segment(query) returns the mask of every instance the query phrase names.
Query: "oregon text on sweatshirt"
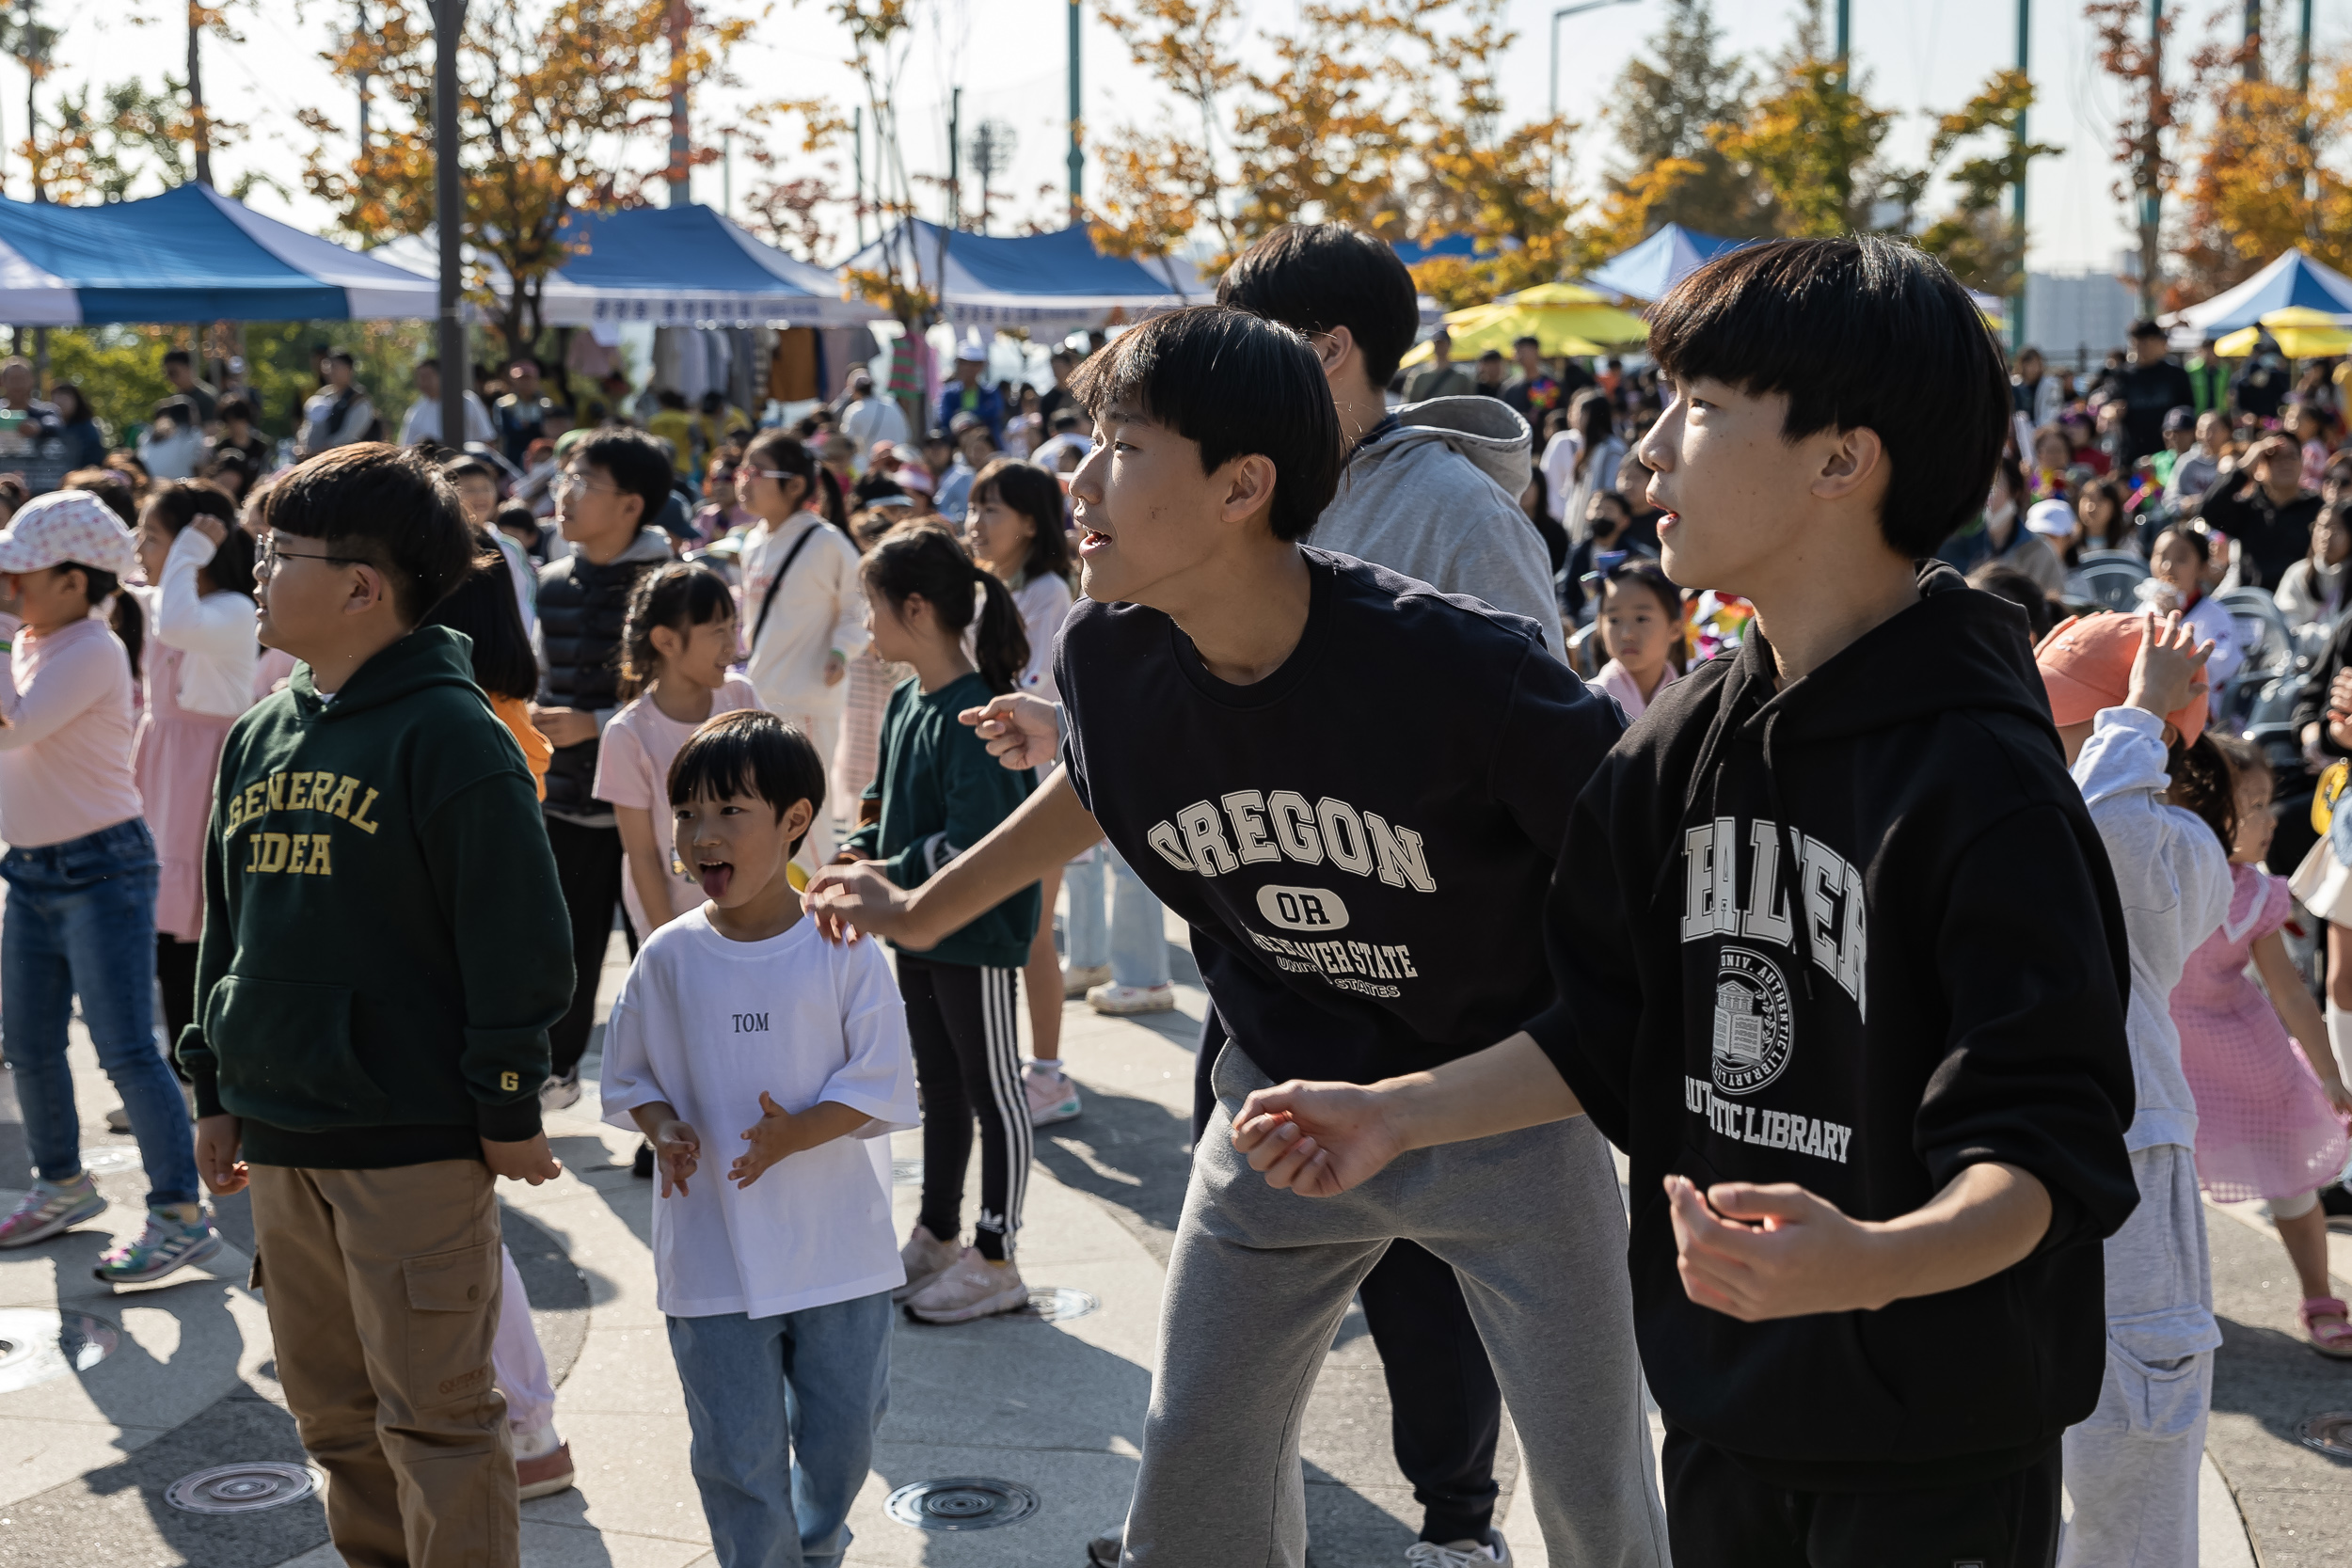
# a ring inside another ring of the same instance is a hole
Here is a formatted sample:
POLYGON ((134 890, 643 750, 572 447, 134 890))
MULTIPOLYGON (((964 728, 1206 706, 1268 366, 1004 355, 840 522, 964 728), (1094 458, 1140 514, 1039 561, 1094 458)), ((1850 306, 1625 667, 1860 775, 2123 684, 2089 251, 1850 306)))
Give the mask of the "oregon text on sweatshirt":
MULTIPOLYGON (((915 888, 1007 818, 1035 786, 1032 770, 1009 770, 989 754, 976 729, 958 721, 959 711, 986 705, 994 695, 976 672, 928 693, 911 677, 893 689, 882 719, 876 777, 863 797, 880 803, 879 820, 859 829, 843 847, 862 857, 882 860, 885 877, 901 888, 915 888)), ((1009 968, 1025 965, 1040 914, 1040 888, 1033 883, 919 954, 935 962, 1009 968)))
POLYGON ((1571 804, 1623 728, 1617 710, 1547 652, 1534 624, 1360 561, 1307 547, 1311 599, 1299 643, 1272 673, 1248 686, 1218 679, 1169 616, 1147 607, 1079 601, 1061 629, 1055 673, 1071 721, 1062 754, 1073 789, 1139 879, 1191 927, 1193 953, 1231 1040, 1274 1082, 1294 1076, 1366 1083, 1436 1066, 1502 1040, 1551 999, 1540 919, 1571 804))
POLYGON ((1601 1129, 1632 1160, 1630 1266, 1643 1364, 1664 1417, 1777 1484, 1815 1490, 1895 1490, 1983 1480, 2030 1464, 2097 1402, 2106 1354, 2101 1247, 2137 1201, 2123 1140, 2134 1101, 2123 1020, 2128 967, 2124 921, 2101 840, 2066 769, 2017 610, 1932 563, 1920 576, 1923 598, 1780 691, 1762 635, 1662 690, 1578 800, 1552 892, 1547 933, 1560 1000, 1529 1026, 1601 1129), (1745 1323, 1688 1300, 1661 1179, 1797 1183, 1857 1219, 1883 1221, 1918 1209, 1972 1163, 2018 1165, 2048 1188, 2054 1216, 2034 1255, 1975 1285, 1880 1308, 1745 1323))
POLYGON ((204 860, 205 920, 199 957, 196 1018, 178 1043, 202 1114, 240 1116, 246 1158, 260 1164, 366 1169, 480 1156, 479 1140, 522 1141, 540 1131, 538 1091, 548 1070, 548 1028, 570 1005, 570 928, 531 775, 515 741, 470 680, 469 639, 442 627, 424 627, 376 654, 324 702, 306 665, 233 725, 223 751, 204 860))

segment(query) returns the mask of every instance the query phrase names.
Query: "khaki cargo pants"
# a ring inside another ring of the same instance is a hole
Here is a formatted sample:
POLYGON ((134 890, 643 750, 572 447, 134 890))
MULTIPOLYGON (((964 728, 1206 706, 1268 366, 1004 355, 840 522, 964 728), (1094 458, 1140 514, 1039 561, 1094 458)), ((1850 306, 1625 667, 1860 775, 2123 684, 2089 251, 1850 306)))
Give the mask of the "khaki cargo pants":
POLYGON ((505 1431, 503 1397, 493 1386, 491 1352, 501 1298, 500 1228, 490 1172, 477 1161, 445 1161, 389 1169, 347 1170, 252 1166, 251 1190, 257 1243, 254 1274, 271 1320, 278 1375, 306 1449, 327 1475, 326 1509, 333 1544, 350 1568, 512 1568, 519 1554, 516 1472, 505 1431))

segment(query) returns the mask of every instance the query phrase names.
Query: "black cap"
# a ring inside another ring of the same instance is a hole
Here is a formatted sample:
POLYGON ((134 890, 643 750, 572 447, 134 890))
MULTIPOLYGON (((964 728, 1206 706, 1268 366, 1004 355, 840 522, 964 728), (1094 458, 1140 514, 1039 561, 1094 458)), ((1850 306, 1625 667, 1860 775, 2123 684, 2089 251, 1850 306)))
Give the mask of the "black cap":
POLYGON ((2179 405, 2169 410, 2163 418, 2162 432, 2168 435, 2175 433, 2194 430, 2197 417, 2194 409, 2186 405, 2179 405))

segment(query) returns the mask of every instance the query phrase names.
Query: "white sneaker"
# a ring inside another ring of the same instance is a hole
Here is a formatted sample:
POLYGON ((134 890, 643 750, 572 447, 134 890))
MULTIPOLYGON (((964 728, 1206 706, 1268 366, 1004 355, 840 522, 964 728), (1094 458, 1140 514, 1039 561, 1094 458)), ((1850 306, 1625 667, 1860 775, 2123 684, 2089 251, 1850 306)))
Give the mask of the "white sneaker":
POLYGON ((956 1241, 940 1241, 918 1220, 900 1254, 907 1282, 892 1291, 893 1302, 903 1303, 952 1269, 961 1256, 956 1241))
POLYGON ((1089 1005, 1098 1013, 1113 1016, 1127 1016, 1173 1010, 1176 1006, 1172 985, 1131 987, 1106 983, 1092 987, 1086 994, 1089 1005))
POLYGON ((1089 966, 1064 966, 1062 973, 1065 999, 1077 999, 1086 995, 1090 989, 1111 979, 1111 970, 1107 964, 1089 966))
POLYGON ((1053 1064, 1032 1061, 1025 1064, 1023 1078, 1028 1117, 1033 1128, 1073 1119, 1081 1113, 1080 1097, 1073 1084, 1053 1064))
POLYGON ((1407 1548, 1406 1559, 1407 1568, 1492 1568, 1496 1564, 1508 1565, 1512 1560, 1508 1546, 1500 1530, 1489 1530, 1489 1544, 1484 1545, 1468 1539, 1443 1544, 1417 1542, 1407 1548))
POLYGON ((580 1101, 582 1093, 579 1072, 577 1069, 567 1075, 550 1076, 542 1086, 540 1096, 543 1112, 549 1113, 569 1109, 580 1101))
POLYGON ((907 1310, 920 1321, 935 1323, 954 1323, 1023 1308, 1027 1305, 1029 1291, 1011 1261, 994 1262, 985 1259, 975 1247, 966 1247, 952 1268, 939 1275, 907 1302, 907 1310))

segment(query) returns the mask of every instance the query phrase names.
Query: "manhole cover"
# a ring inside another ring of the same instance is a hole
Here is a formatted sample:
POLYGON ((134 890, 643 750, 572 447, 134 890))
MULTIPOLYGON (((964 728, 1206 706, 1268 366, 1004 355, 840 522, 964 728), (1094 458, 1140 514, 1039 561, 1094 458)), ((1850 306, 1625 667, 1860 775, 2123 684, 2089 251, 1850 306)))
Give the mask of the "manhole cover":
POLYGON ((140 1168, 142 1163, 139 1151, 135 1145, 106 1146, 81 1150, 81 1162, 86 1171, 99 1174, 140 1168))
POLYGON ((218 1466, 193 1473, 172 1483, 166 1491, 166 1501, 183 1511, 204 1514, 230 1514, 265 1510, 299 1500, 320 1490, 323 1480, 317 1471, 294 1462, 259 1461, 218 1466))
POLYGON ((2298 1430, 2299 1438, 2307 1447, 2333 1456, 2352 1458, 2352 1413, 2338 1412, 2316 1415, 2303 1421, 2298 1430))
POLYGON ((0 1309, 0 1392, 11 1392, 99 1365, 119 1346, 120 1331, 113 1323, 84 1313, 24 1307, 0 1309))
POLYGON ((1035 1288, 1029 1291, 1029 1308, 1036 1316, 1050 1322, 1067 1321, 1089 1315, 1099 1308, 1100 1302, 1089 1293, 1071 1288, 1035 1288))
POLYGON ((894 1158, 892 1162, 893 1185, 919 1187, 923 1180, 924 1170, 924 1161, 919 1158, 903 1159, 894 1158))
POLYGON ((928 1481, 904 1486, 891 1494, 886 1503, 890 1515, 900 1522, 927 1531, 958 1531, 989 1528, 1013 1523, 1031 1515, 1041 1504, 1037 1493, 1023 1484, 995 1479, 967 1477, 928 1481))

